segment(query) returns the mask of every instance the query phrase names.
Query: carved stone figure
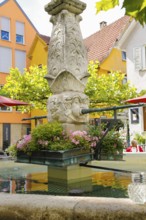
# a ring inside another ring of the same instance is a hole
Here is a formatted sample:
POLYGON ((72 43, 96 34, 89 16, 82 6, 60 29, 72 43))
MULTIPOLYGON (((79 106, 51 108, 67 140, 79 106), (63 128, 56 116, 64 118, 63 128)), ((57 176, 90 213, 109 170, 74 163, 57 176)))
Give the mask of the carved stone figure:
POLYGON ((88 118, 87 115, 83 115, 81 112, 81 109, 86 108, 88 108, 89 102, 89 101, 86 95, 81 93, 75 92, 64 92, 64 93, 53 95, 48 99, 48 117, 49 121, 54 121, 56 120, 61 122, 62 123, 68 123, 75 124, 86 123, 88 122, 88 118))
POLYGON ((51 16, 50 22, 51 20, 53 27, 51 37, 49 45, 48 60, 48 73, 45 78, 47 79, 53 94, 48 100, 47 109, 48 107, 48 121, 54 121, 56 120, 66 125, 70 124, 75 125, 85 124, 88 120, 88 116, 81 113, 81 109, 88 108, 89 102, 88 97, 84 93, 84 91, 88 76, 87 67, 88 64, 87 59, 87 53, 83 43, 83 41, 79 23, 82 19, 80 15, 86 7, 86 4, 78 0, 53 0, 48 4, 46 5, 45 9, 51 16))
POLYGON ((67 0, 69 1, 62 0, 62 1, 53 1, 47 5, 45 9, 49 14, 53 14, 53 12, 55 5, 63 10, 58 10, 59 13, 52 16, 50 21, 53 23, 53 28, 49 45, 48 66, 48 73, 46 76, 53 92, 54 92, 54 88, 53 84, 55 83, 57 77, 63 72, 68 72, 72 74, 75 78, 85 84, 87 80, 88 75, 87 68, 87 53, 83 43, 83 41, 79 23, 81 21, 81 17, 78 13, 78 9, 77 5, 85 6, 79 1, 75 1, 67 0), (62 2, 62 8, 58 3, 62 2), (70 9, 73 4, 74 10, 70 9), (77 13, 73 13, 73 11, 77 13), (53 6, 53 11, 52 9, 53 6))

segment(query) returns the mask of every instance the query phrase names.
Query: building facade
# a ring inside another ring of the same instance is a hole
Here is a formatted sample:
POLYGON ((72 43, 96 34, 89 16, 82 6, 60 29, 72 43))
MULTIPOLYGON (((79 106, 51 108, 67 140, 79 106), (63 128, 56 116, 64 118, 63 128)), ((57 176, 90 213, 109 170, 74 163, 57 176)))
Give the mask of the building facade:
MULTIPOLYGON (((18 68, 23 75, 23 69, 29 67, 30 63, 30 59, 27 57, 28 51, 29 51, 36 34, 38 32, 25 13, 20 6, 16 0, 5 0, 0 3, 0 84, 1 88, 6 82, 6 79, 9 74, 11 68, 18 68)), ((15 143, 19 139, 25 134, 29 133, 30 129, 30 121, 22 121, 23 117, 24 118, 30 117, 30 114, 23 114, 14 108, 1 107, 0 110, 0 149, 5 149, 11 144, 15 143)))

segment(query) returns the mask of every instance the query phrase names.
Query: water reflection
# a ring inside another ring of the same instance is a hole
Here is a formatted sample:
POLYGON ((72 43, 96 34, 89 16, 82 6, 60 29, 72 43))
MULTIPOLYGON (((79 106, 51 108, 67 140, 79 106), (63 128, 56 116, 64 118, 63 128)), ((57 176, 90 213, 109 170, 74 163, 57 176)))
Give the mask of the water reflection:
MULTIPOLYGON (((85 178, 84 175, 79 179, 75 183, 72 177, 67 183, 64 178, 60 179, 59 176, 54 174, 55 178, 48 175, 47 168, 48 167, 36 165, 16 164, 13 162, 8 162, 6 163, 0 162, 0 192, 5 193, 26 193, 38 194, 61 195, 81 195, 86 196, 105 197, 126 198, 128 197, 127 192, 128 186, 131 182, 131 174, 126 174, 115 172, 106 171, 106 172, 96 170, 92 170, 90 178, 85 178)), ((75 172, 71 170, 71 178, 75 172)))

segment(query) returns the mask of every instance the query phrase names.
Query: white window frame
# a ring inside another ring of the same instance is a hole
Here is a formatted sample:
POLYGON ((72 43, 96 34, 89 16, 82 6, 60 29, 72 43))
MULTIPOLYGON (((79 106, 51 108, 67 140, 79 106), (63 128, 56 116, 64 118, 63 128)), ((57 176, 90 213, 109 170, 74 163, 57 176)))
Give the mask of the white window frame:
POLYGON ((1 40, 11 41, 10 40, 10 18, 2 16, 0 18, 0 34, 1 40))
POLYGON ((23 22, 17 21, 16 22, 16 43, 19 44, 24 44, 25 42, 24 33, 25 35, 25 24, 23 22), (19 36, 20 40, 21 38, 21 41, 17 40, 19 36))

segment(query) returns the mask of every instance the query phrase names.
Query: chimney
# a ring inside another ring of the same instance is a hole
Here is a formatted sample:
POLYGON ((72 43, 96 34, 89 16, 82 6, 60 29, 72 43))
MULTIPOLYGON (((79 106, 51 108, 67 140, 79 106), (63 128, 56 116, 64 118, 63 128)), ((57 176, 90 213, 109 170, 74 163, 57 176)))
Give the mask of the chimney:
POLYGON ((101 22, 100 23, 100 30, 102 30, 106 25, 107 27, 107 22, 103 21, 101 22))

